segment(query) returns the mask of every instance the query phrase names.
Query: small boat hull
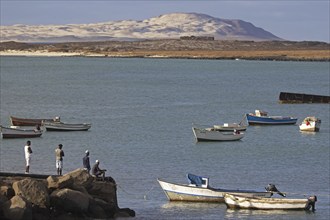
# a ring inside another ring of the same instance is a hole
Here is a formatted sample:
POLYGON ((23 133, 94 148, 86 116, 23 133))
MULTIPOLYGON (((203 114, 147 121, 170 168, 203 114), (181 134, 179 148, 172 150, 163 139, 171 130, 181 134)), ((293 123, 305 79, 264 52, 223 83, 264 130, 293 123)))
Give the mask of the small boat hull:
POLYGON ((217 202, 224 203, 224 195, 229 192, 242 195, 248 196, 271 197, 271 192, 260 192, 249 190, 234 190, 216 189, 209 187, 202 187, 191 184, 177 184, 158 179, 158 181, 169 201, 175 201, 198 202, 217 202))
POLYGON ((222 125, 214 125, 214 128, 219 131, 228 132, 234 132, 235 130, 238 131, 246 131, 247 127, 247 126, 240 125, 235 123, 229 124, 230 123, 226 123, 222 125))
POLYGON ((290 117, 276 116, 258 116, 251 114, 248 114, 246 115, 249 126, 250 125, 291 125, 296 124, 297 120, 297 118, 290 117))
POLYGON ((40 137, 42 134, 42 130, 25 129, 11 128, 1 126, 0 129, 2 134, 2 138, 33 138, 40 137))
POLYGON ((306 117, 302 123, 301 123, 299 127, 300 131, 309 132, 318 132, 320 130, 321 120, 317 118, 313 117, 306 117))
POLYGON ((235 141, 239 140, 243 138, 245 134, 240 132, 239 133, 229 132, 222 132, 212 128, 198 128, 194 127, 192 128, 194 135, 194 136, 197 142, 200 141, 235 141))
POLYGON ((10 120, 12 125, 15 126, 41 126, 42 122, 45 121, 52 121, 55 119, 36 119, 20 118, 12 116, 10 116, 10 120))
POLYGON ((305 210, 310 209, 311 201, 308 199, 298 199, 276 198, 269 198, 249 197, 245 197, 238 195, 226 194, 224 197, 225 202, 228 208, 252 209, 273 210, 305 210))
POLYGON ((84 123, 82 124, 71 124, 59 122, 60 123, 52 122, 44 122, 43 125, 46 129, 48 131, 86 131, 90 129, 91 128, 91 124, 84 123))

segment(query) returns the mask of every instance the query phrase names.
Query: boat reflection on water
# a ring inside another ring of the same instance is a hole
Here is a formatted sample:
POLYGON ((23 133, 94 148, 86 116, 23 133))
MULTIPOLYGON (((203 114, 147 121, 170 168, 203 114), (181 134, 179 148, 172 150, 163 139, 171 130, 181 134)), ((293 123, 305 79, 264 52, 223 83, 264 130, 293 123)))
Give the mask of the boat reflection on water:
POLYGON ((183 220, 203 219, 203 215, 206 219, 225 219, 222 216, 226 209, 226 205, 224 203, 220 203, 190 202, 172 201, 162 205, 160 210, 162 219, 185 219, 183 220))
POLYGON ((174 201, 170 201, 172 202, 168 202, 161 206, 163 210, 164 209, 178 209, 182 210, 187 209, 185 210, 193 209, 191 210, 198 209, 209 209, 218 208, 216 209, 222 208, 226 209, 226 207, 225 203, 214 203, 196 202, 188 202, 174 201))
POLYGON ((320 132, 312 132, 304 131, 300 131, 301 137, 303 138, 307 137, 306 138, 314 137, 312 138, 317 137, 317 134, 318 136, 320 132))

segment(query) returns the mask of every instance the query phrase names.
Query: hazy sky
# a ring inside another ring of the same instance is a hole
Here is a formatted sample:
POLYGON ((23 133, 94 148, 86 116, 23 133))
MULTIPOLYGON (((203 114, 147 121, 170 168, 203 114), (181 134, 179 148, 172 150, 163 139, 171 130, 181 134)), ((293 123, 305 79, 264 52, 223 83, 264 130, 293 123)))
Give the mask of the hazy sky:
POLYGON ((168 13, 179 12, 194 12, 207 14, 218 18, 231 19, 240 19, 249 22, 270 32, 279 37, 289 40, 304 41, 302 40, 323 41, 330 42, 329 20, 330 0, 257 0, 253 1, 245 0, 240 1, 236 0, 227 1, 215 0, 211 1, 207 0, 192 0, 188 1, 174 0, 169 0, 165 1, 157 0, 142 1, 136 0, 127 1, 123 0, 119 1, 107 1, 87 0, 83 1, 75 0, 38 0, 34 1, 26 0, 0 0, 1 4, 1 25, 27 24, 31 25, 46 24, 70 24, 93 23, 117 20, 142 20, 168 13))

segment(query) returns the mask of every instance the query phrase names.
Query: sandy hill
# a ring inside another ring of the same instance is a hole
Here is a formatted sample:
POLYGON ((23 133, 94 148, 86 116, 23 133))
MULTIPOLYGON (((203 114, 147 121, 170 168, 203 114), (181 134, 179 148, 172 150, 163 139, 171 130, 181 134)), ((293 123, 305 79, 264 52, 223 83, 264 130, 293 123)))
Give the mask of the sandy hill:
POLYGON ((282 39, 263 29, 255 26, 251 23, 241 20, 234 20, 217 18, 205 14, 195 13, 170 13, 140 21, 136 20, 124 20, 90 24, 45 25, 28 25, 18 24, 10 26, 1 26, 1 41, 34 42, 71 42, 94 41, 122 40, 149 39, 177 39, 183 36, 205 36, 212 37, 217 40, 251 40, 255 41, 282 40, 282 39))

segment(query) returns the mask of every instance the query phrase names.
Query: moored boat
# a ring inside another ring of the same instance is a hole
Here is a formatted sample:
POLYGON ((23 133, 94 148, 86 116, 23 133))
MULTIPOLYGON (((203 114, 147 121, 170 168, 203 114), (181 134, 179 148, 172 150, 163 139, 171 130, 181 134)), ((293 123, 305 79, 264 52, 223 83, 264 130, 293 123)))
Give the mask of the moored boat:
POLYGON ((315 210, 315 203, 317 200, 316 196, 312 196, 308 198, 301 199, 281 198, 265 198, 249 196, 244 196, 235 194, 231 194, 227 193, 224 197, 225 202, 227 207, 230 208, 254 209, 273 210, 311 210, 309 209, 315 210))
POLYGON ((200 141, 236 141, 241 139, 244 137, 245 133, 238 131, 228 132, 224 132, 218 129, 213 127, 207 128, 200 128, 193 126, 192 128, 194 135, 195 138, 197 142, 200 141))
POLYGON ((87 123, 76 124, 59 122, 52 122, 46 121, 45 123, 44 121, 42 125, 46 128, 47 131, 86 131, 91 128, 91 124, 87 123))
POLYGON ((255 114, 252 113, 246 114, 246 117, 249 125, 285 125, 296 124, 297 120, 297 118, 288 116, 268 116, 268 113, 263 111, 257 110, 255 110, 255 114))
POLYGON ((40 137, 42 134, 42 130, 34 129, 22 129, 16 126, 7 127, 1 126, 0 125, 0 129, 2 134, 2 138, 29 138, 40 137))
POLYGON ((41 126, 42 122, 45 121, 58 121, 61 119, 58 117, 56 117, 52 119, 38 119, 24 118, 20 118, 12 116, 10 116, 10 120, 12 125, 15 126, 37 126, 37 125, 41 126))
POLYGON ((321 120, 313 116, 308 116, 310 117, 306 117, 300 125, 300 127, 299 125, 300 131, 317 132, 320 130, 321 120))
POLYGON ((261 192, 261 191, 248 190, 230 189, 226 189, 214 188, 209 186, 209 178, 197 176, 192 174, 188 174, 187 176, 191 184, 182 184, 172 183, 161 179, 157 179, 159 183, 165 194, 170 201, 178 201, 201 202, 224 202, 224 195, 227 193, 234 193, 240 195, 247 196, 270 197, 272 196, 272 192, 268 191, 261 192))
POLYGON ((247 126, 241 124, 235 123, 225 123, 222 125, 215 125, 213 126, 215 130, 227 132, 234 132, 235 130, 238 131, 246 131, 247 127, 247 126))

